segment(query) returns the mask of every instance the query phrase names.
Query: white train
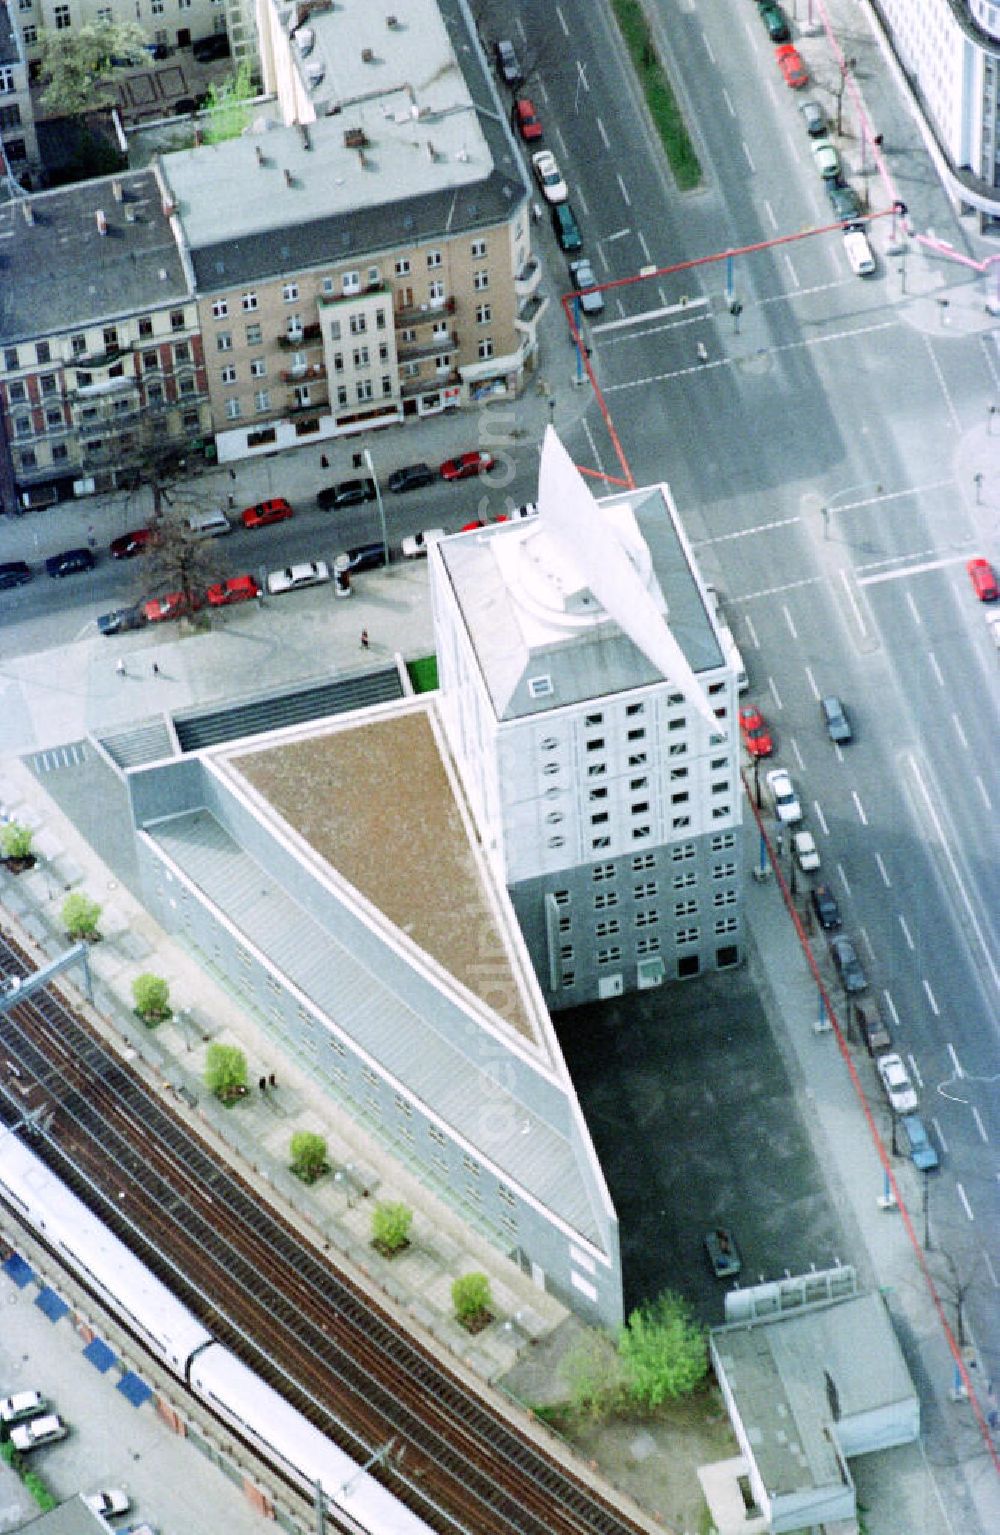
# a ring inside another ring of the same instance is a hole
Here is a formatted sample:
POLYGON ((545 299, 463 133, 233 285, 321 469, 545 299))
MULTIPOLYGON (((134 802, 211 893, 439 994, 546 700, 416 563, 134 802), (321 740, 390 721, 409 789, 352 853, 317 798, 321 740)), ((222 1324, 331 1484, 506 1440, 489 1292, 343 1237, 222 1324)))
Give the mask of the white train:
POLYGON ((0 1196, 59 1256, 147 1348, 217 1414, 309 1494, 319 1484, 343 1527, 357 1535, 433 1535, 429 1527, 335 1445, 274 1390, 218 1341, 192 1314, 13 1133, 0 1127, 0 1196))

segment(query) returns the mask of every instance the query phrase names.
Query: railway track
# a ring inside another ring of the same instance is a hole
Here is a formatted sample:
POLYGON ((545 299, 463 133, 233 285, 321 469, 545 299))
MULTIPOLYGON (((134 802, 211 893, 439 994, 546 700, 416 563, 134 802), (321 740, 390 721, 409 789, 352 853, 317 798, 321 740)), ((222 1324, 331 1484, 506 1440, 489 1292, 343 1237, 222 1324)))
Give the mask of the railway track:
MULTIPOLYGON (((394 1447, 376 1473, 395 1495, 442 1535, 630 1535, 642 1529, 453 1374, 342 1272, 320 1258, 288 1222, 168 1109, 56 993, 45 989, 0 1016, 0 1040, 33 1104, 47 1109, 48 1135, 33 1148, 100 1215, 229 1347, 360 1463, 390 1441, 394 1447)), ((0 970, 9 975, 31 973, 31 960, 5 935, 0 938, 0 970)))

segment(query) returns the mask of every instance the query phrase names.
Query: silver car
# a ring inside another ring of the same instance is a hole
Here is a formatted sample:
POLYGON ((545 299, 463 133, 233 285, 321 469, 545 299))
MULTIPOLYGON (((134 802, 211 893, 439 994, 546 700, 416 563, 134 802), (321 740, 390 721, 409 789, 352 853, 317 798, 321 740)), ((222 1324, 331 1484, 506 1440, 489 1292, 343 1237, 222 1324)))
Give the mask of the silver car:
POLYGON ((330 573, 328 565, 322 561, 311 561, 297 564, 269 573, 267 577, 267 590, 272 595, 278 595, 329 581, 330 573))

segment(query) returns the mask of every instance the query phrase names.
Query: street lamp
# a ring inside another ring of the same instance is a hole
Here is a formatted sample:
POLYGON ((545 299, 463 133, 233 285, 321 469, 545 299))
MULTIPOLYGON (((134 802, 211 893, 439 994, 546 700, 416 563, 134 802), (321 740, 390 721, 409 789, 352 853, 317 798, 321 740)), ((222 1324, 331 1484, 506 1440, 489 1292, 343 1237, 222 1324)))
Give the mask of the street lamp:
POLYGON ((381 530, 381 540, 383 547, 383 562, 385 566, 389 563, 389 555, 384 507, 379 482, 373 464, 370 450, 366 447, 363 451, 364 460, 375 487, 377 504, 381 530))
POLYGON ((556 404, 554 396, 550 394, 548 401, 549 421, 550 426, 554 428, 554 420, 556 404))
POLYGON ((835 509, 835 503, 843 497, 865 490, 874 490, 876 496, 880 496, 883 492, 882 482, 866 481, 850 485, 834 493, 821 508, 824 526, 824 538, 829 538, 829 523, 831 511, 835 509))

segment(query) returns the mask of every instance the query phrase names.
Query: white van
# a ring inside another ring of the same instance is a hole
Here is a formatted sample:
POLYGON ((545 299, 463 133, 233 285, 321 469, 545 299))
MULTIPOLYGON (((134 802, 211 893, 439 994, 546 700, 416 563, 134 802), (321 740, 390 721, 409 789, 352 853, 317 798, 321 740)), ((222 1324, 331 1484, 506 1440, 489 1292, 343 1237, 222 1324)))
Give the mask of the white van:
POLYGON ((845 230, 843 236, 845 252, 853 273, 859 276, 872 275, 876 269, 876 263, 867 237, 863 230, 856 227, 845 230))
POLYGON ((201 538, 220 536, 231 532, 232 526, 225 513, 220 507, 209 511, 194 513, 186 519, 186 526, 194 536, 201 538))

